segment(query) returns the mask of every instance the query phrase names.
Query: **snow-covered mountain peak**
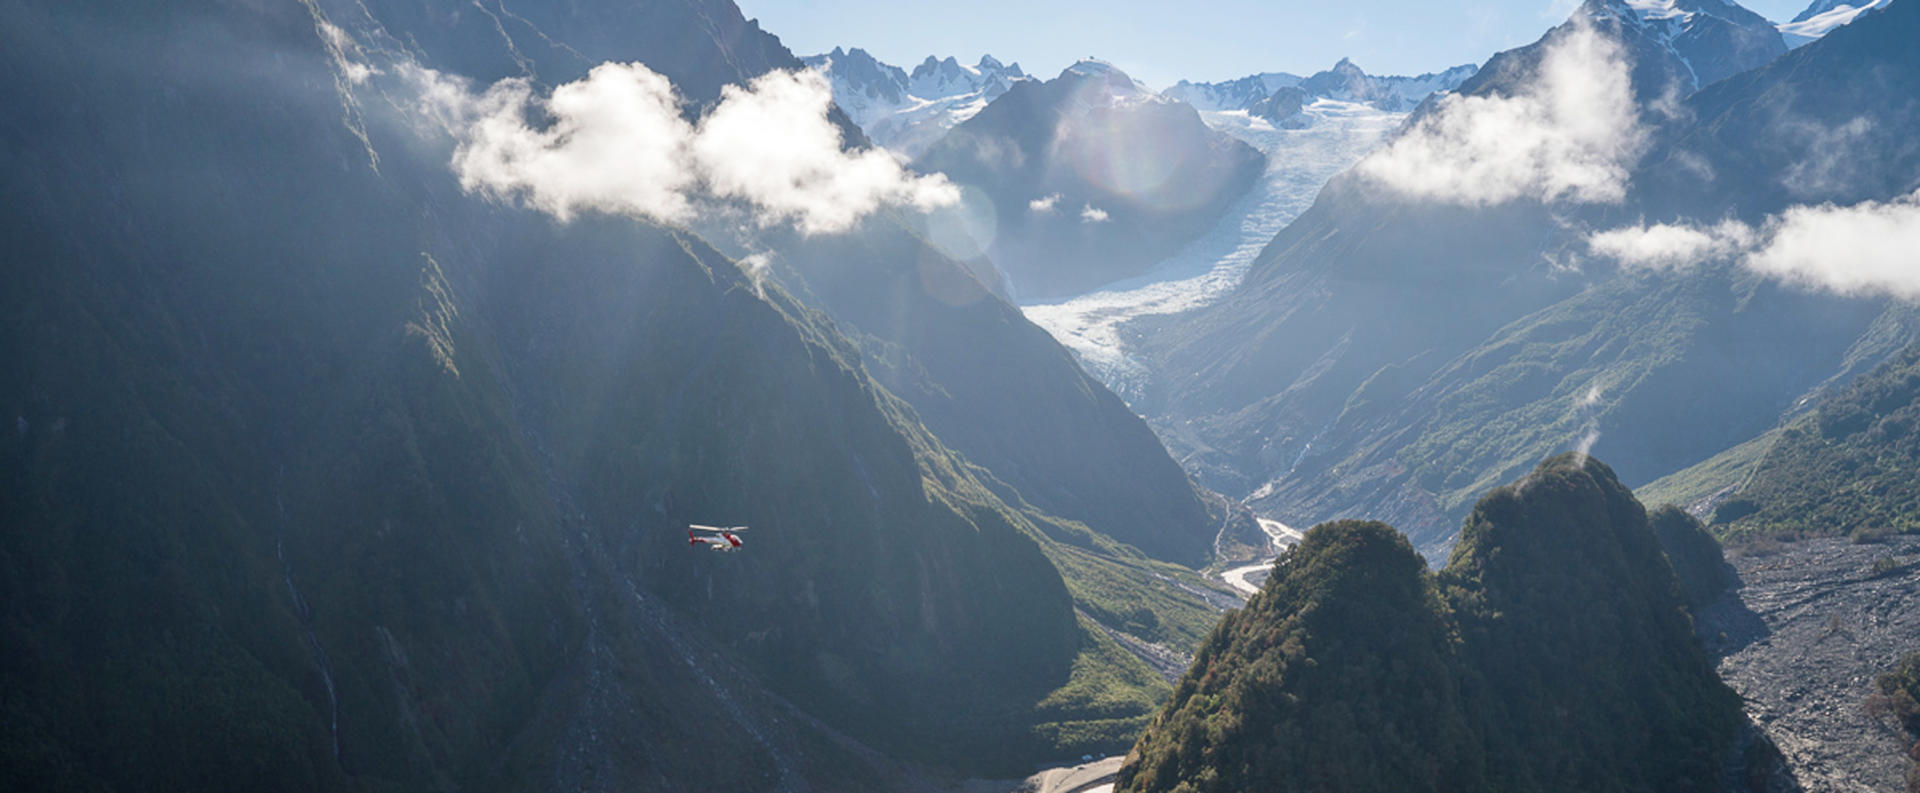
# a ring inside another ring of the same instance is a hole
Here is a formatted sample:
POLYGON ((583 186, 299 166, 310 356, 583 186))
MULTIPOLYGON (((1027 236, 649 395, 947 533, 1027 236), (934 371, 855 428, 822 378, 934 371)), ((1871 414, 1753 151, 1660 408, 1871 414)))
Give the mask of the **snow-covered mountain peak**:
POLYGON ((1854 15, 1870 8, 1878 8, 1887 4, 1888 0, 1814 0, 1809 6, 1792 19, 1790 24, 1808 21, 1836 11, 1851 11, 1854 15))
MULTIPOLYGON (((1662 67, 1677 80, 1684 94, 1730 76, 1758 66, 1787 51, 1783 37, 1772 23, 1733 0, 1587 0, 1574 15, 1574 20, 1587 20, 1639 44, 1629 44, 1628 49, 1666 62, 1662 67)), ((1653 91, 1655 96, 1669 87, 1662 85, 1645 85, 1635 89, 1653 91)))
POLYGON ((1833 30, 1851 23, 1866 12, 1882 8, 1889 4, 1892 0, 1816 0, 1791 21, 1777 26, 1789 48, 1797 48, 1820 38, 1833 30))
POLYGON ((955 125, 971 117, 988 102, 1006 92, 1014 82, 1030 79, 1017 63, 1005 64, 989 55, 983 55, 975 66, 966 66, 953 57, 928 57, 910 72, 879 61, 860 48, 844 49, 837 47, 829 53, 802 57, 802 62, 828 76, 836 102, 873 142, 913 157, 955 125))
POLYGON ((1282 72, 1271 72, 1257 74, 1229 81, 1210 83, 1196 83, 1183 80, 1161 93, 1167 98, 1184 102, 1203 112, 1216 111, 1245 110, 1281 89, 1295 87, 1304 79, 1298 75, 1282 72))
POLYGON ((1111 63, 1092 58, 1088 58, 1075 63, 1062 71, 1059 79, 1079 79, 1104 88, 1104 101, 1092 96, 1086 97, 1086 101, 1131 102, 1159 98, 1156 94, 1111 63))
POLYGON ((1009 67, 989 55, 983 55, 976 66, 967 66, 950 56, 944 59, 929 56, 913 69, 909 77, 909 90, 915 96, 928 99, 940 99, 978 92, 995 85, 1004 86, 1025 76, 1016 63, 1009 67))
POLYGON ((1652 30, 1656 35, 1666 38, 1688 35, 1698 38, 1703 36, 1704 26, 1730 26, 1736 28, 1753 28, 1767 22, 1756 13, 1732 0, 1588 0, 1577 15, 1594 19, 1614 18, 1639 28, 1652 30))
POLYGON ((808 66, 828 74, 833 84, 836 101, 859 125, 861 112, 870 107, 898 106, 909 101, 907 74, 899 68, 882 63, 861 48, 847 50, 837 47, 829 53, 804 57, 802 61, 808 66))
POLYGON ((1022 77, 1026 76, 1017 62, 1006 66, 989 54, 983 54, 978 63, 974 68, 976 72, 983 74, 998 74, 1010 77, 1022 77))
POLYGON ((1686 19, 1691 12, 1681 9, 1674 0, 1625 0, 1624 4, 1638 18, 1643 21, 1649 21, 1671 19, 1686 19))
POLYGON ((1344 74, 1365 75, 1365 72, 1348 57, 1342 57, 1329 71, 1338 74, 1344 74))
POLYGON ((1132 82, 1132 78, 1126 74, 1112 63, 1093 58, 1087 58, 1076 62, 1063 70, 1061 76, 1075 75, 1105 79, 1116 79, 1132 82))
POLYGON ((1342 58, 1330 68, 1305 78, 1287 73, 1264 73, 1220 83, 1181 82, 1163 92, 1163 97, 1187 103, 1202 111, 1245 111, 1284 127, 1310 122, 1304 117, 1295 117, 1302 106, 1320 98, 1365 104, 1390 112, 1407 112, 1433 93, 1453 90, 1477 72, 1478 65, 1466 64, 1438 72, 1409 77, 1370 75, 1348 58, 1342 58))

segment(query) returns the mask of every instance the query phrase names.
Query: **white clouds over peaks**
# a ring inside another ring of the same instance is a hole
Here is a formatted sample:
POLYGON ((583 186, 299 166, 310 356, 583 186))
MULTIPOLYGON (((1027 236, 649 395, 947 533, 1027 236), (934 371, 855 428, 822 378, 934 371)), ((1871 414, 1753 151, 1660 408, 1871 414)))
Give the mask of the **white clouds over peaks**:
POLYGON ((1623 199, 1630 166, 1642 151, 1646 134, 1639 122, 1627 64, 1617 42, 1582 25, 1546 46, 1537 75, 1517 94, 1510 96, 1445 96, 1438 107, 1392 143, 1359 163, 1360 174, 1408 197, 1468 205, 1491 205, 1524 198, 1546 202, 1613 203, 1623 199))
POLYGON ((1887 295, 1920 302, 1920 191, 1889 202, 1869 201, 1846 207, 1832 205, 1798 206, 1770 218, 1758 229, 1732 220, 1710 227, 1680 224, 1627 227, 1589 235, 1588 244, 1594 252, 1614 258, 1627 266, 1666 269, 1684 268, 1701 261, 1737 257, 1741 266, 1768 277, 1846 295, 1887 295))
POLYGON ((959 192, 942 176, 913 176, 884 150, 843 151, 840 131, 826 119, 832 93, 817 74, 774 72, 758 78, 748 88, 726 87, 718 104, 697 124, 681 116, 682 103, 668 79, 639 64, 603 63, 582 80, 557 86, 549 97, 536 96, 526 79, 503 79, 476 97, 463 83, 421 68, 410 76, 458 143, 451 163, 465 190, 518 199, 563 221, 584 210, 671 222, 688 219, 700 198, 739 199, 751 205, 762 224, 790 222, 807 234, 841 231, 887 203, 929 208, 957 202, 959 192))

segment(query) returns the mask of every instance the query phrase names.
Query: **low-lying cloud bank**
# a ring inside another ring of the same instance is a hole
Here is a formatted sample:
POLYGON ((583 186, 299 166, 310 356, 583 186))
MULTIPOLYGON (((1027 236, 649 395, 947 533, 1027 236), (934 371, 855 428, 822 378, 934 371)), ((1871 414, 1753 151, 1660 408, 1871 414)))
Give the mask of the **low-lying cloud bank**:
POLYGON ((451 165, 465 190, 518 201, 565 221, 586 210, 674 223, 690 219, 701 201, 737 199, 748 204, 761 224, 792 223, 806 234, 842 231, 885 205, 910 205, 925 209, 957 203, 960 192, 941 175, 915 176, 884 150, 844 151, 841 131, 827 119, 832 95, 827 82, 814 72, 773 72, 757 78, 747 87, 727 86, 716 106, 695 123, 682 117, 683 102, 668 79, 641 64, 603 63, 580 80, 559 86, 543 98, 525 78, 509 78, 476 93, 466 81, 416 66, 405 74, 457 142, 451 165))
POLYGON ((1889 295, 1909 301, 1920 301, 1920 191, 1886 202, 1868 201, 1845 207, 1829 204, 1793 207, 1766 220, 1758 229, 1735 220, 1707 226, 1684 223, 1626 227, 1593 234, 1587 239, 1590 250, 1633 268, 1680 269, 1705 261, 1735 259, 1746 269, 1780 280, 1848 296, 1889 295))
POLYGON ((1493 205, 1524 198, 1545 202, 1616 203, 1624 198, 1630 167, 1643 150, 1646 137, 1634 99, 1628 64, 1617 41, 1581 25, 1547 46, 1537 74, 1520 92, 1510 96, 1445 96, 1438 107, 1395 141, 1358 164, 1360 175, 1411 198, 1475 206, 1493 205))

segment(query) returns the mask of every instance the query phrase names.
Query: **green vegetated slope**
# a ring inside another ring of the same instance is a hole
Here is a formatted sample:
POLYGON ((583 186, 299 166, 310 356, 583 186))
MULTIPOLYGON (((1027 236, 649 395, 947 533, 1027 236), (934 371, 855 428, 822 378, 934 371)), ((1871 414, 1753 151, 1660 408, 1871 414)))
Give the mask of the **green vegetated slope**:
POLYGON ((1320 525, 1278 562, 1274 576, 1248 606, 1223 620, 1121 771, 1120 790, 1721 790, 1725 755, 1741 722, 1739 699, 1719 679, 1693 637, 1683 594, 1644 511, 1607 467, 1587 457, 1566 455, 1545 462, 1523 480, 1491 492, 1476 506, 1447 567, 1431 575, 1405 538, 1382 524, 1346 521, 1320 525))
POLYGON ((1732 540, 1782 534, 1803 535, 1920 531, 1920 373, 1920 344, 1916 344, 1821 402, 1811 414, 1784 427, 1744 481, 1713 510, 1715 531, 1732 540))
POLYGON ((1645 482, 1773 426, 1795 397, 1855 370, 1848 353, 1864 346, 1870 361, 1892 350, 1861 340, 1880 325, 1903 327, 1912 323, 1903 307, 1817 296, 1731 271, 1707 271, 1684 278, 1617 278, 1505 327, 1483 345, 1442 368, 1403 409, 1416 430, 1393 457, 1409 467, 1423 490, 1433 493, 1443 514, 1460 514, 1486 489, 1525 472, 1530 462, 1582 441, 1615 462, 1626 481, 1645 482), (1674 393, 1713 394, 1711 399, 1670 400, 1674 393))
MULTIPOLYGON (((835 734, 970 771, 1013 772, 1040 757, 1113 742, 1111 724, 1137 723, 1163 689, 1139 661, 1075 618, 1073 597, 1039 545, 1038 513, 1011 506, 872 377, 827 320, 777 289, 762 292, 730 261, 688 233, 622 220, 584 218, 567 225, 462 195, 446 167, 449 150, 387 71, 347 101, 311 7, 79 3, 0 16, 7 71, 3 239, 15 264, 0 295, 0 405, 10 412, 0 440, 0 682, 6 691, 0 767, 7 789, 767 789, 809 778, 828 788, 874 787, 877 772, 835 734), (686 523, 751 523, 750 552, 728 556, 688 550, 686 523), (712 763, 714 735, 731 738, 728 762, 712 763)), ((408 60, 433 41, 342 14, 366 52, 408 60)), ((369 2, 370 13, 392 22, 415 6, 369 2)), ((446 45, 436 64, 474 55, 479 44, 446 45)))
POLYGON ((1676 506, 1665 504, 1648 513, 1650 525, 1660 546, 1667 556, 1689 608, 1695 612, 1717 600, 1738 581, 1719 542, 1701 521, 1676 506))
POLYGON ((1273 580, 1242 609, 1230 614, 1215 630, 1122 771, 1122 790, 1252 790, 1256 789, 1465 790, 1482 778, 1461 699, 1456 642, 1430 575, 1403 536, 1379 523, 1339 522, 1319 526, 1284 557, 1273 580))

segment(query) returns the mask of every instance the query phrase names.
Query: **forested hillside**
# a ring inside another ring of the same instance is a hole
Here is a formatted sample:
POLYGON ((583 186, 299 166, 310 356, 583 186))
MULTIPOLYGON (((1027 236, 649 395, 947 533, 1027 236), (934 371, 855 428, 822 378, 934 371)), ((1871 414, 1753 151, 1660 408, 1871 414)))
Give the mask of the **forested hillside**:
POLYGON ((1645 512, 1607 467, 1586 456, 1566 455, 1542 463, 1530 476, 1484 496, 1470 516, 1448 566, 1430 574, 1405 538, 1381 523, 1335 522, 1316 527, 1280 560, 1263 591, 1220 625, 1123 767, 1118 790, 1305 790, 1720 791, 1724 769, 1762 760, 1728 756, 1742 721, 1739 699, 1719 679, 1693 636, 1686 599, 1645 512))

